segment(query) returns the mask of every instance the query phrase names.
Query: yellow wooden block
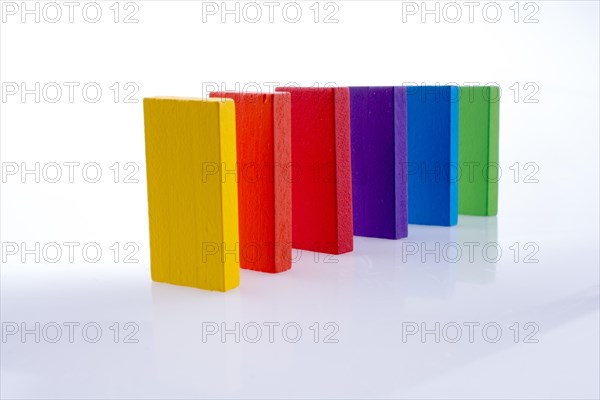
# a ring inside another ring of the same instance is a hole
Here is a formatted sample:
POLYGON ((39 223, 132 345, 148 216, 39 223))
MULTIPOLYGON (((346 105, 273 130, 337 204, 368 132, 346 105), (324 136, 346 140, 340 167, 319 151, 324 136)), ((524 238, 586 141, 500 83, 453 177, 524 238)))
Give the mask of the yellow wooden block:
POLYGON ((233 100, 211 99, 206 100, 196 99, 156 97, 144 99, 144 110, 150 239, 151 266, 152 280, 210 290, 225 291, 239 286, 239 247, 237 186, 235 170, 236 158, 235 108, 233 100))

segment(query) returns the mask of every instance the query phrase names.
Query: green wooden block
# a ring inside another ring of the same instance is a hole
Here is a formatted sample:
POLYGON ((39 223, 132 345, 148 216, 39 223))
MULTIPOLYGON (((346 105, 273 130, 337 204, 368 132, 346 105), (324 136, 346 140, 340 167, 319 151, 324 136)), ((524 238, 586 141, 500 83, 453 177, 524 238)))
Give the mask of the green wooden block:
POLYGON ((499 112, 500 92, 498 87, 492 86, 464 86, 460 88, 459 113, 459 163, 461 173, 458 186, 459 192, 459 214, 485 216, 493 216, 497 215, 499 167, 498 163, 499 143, 499 112))

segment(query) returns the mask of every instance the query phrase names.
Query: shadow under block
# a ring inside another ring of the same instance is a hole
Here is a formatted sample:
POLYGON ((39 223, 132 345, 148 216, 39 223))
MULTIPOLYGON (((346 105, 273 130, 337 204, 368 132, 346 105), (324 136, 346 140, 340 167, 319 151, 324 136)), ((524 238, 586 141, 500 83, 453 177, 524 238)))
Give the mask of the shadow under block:
POLYGON ((275 89, 280 92, 289 92, 291 96, 292 130, 292 236, 293 248, 331 254, 340 254, 352 251, 353 245, 350 121, 349 88, 308 88, 284 87, 275 89))
POLYGON ((499 127, 499 105, 500 99, 499 88, 494 86, 467 87, 460 87, 459 116, 459 159, 461 170, 461 176, 459 180, 459 214, 486 216, 493 216, 497 215, 498 199, 498 185, 499 127))
POLYGON ((207 100, 176 98, 145 98, 144 111, 150 238, 151 272, 154 281, 211 290, 224 291, 237 287, 239 283, 238 220, 237 185, 234 175, 225 172, 234 170, 236 161, 235 114, 234 102, 230 100, 207 100))
POLYGON ((458 96, 458 86, 408 86, 407 91, 408 138, 408 220, 410 224, 449 226, 456 225, 458 214, 458 96))
POLYGON ((408 209, 406 168, 407 154, 407 134, 406 87, 350 87, 351 115, 352 179, 352 202, 354 235, 390 239, 406 238, 408 227, 408 209))
POLYGON ((240 268, 272 273, 281 272, 291 268, 292 247, 291 159, 291 105, 289 93, 262 94, 256 93, 212 92, 209 97, 234 99, 236 110, 237 165, 240 250, 240 268))

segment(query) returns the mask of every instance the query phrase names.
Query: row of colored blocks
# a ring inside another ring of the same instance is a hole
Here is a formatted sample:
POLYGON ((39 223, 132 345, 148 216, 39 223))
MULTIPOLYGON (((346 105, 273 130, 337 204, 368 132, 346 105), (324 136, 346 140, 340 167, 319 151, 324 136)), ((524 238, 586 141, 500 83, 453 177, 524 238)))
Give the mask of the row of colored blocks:
POLYGON ((165 98, 145 98, 144 103, 152 279, 156 281, 223 291, 239 286, 239 268, 276 273, 292 268, 292 248, 334 254, 353 251, 353 235, 392 239, 407 237, 409 223, 447 226, 456 225, 458 213, 487 216, 496 214, 498 190, 493 168, 498 162, 499 90, 495 87, 416 86, 411 87, 279 88, 273 94, 222 92, 210 93, 211 99, 165 98))

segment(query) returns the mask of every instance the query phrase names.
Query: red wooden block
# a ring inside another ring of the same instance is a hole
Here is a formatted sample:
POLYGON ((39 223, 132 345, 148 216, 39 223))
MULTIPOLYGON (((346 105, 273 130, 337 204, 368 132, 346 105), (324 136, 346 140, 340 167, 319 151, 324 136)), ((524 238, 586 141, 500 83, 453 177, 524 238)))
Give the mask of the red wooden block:
POLYGON ((353 250, 352 196, 351 179, 350 112, 349 88, 284 88, 276 88, 276 91, 291 93, 292 111, 292 238, 294 248, 339 255, 353 250))
POLYGON ((291 126, 290 95, 286 93, 265 94, 257 93, 213 92, 209 96, 234 99, 236 111, 237 165, 240 250, 240 268, 273 273, 285 271, 291 268, 292 225, 291 185, 291 126))

